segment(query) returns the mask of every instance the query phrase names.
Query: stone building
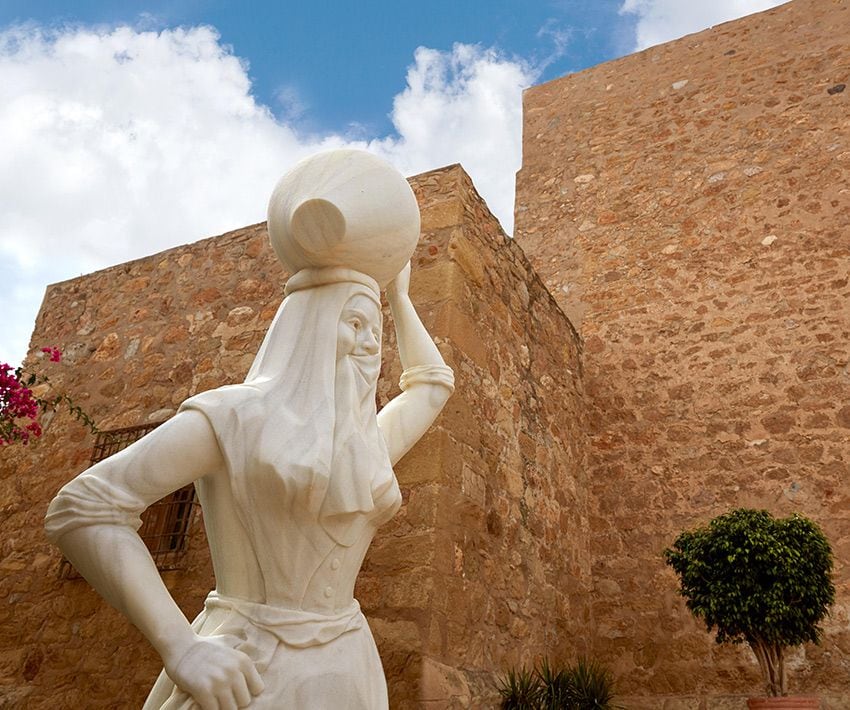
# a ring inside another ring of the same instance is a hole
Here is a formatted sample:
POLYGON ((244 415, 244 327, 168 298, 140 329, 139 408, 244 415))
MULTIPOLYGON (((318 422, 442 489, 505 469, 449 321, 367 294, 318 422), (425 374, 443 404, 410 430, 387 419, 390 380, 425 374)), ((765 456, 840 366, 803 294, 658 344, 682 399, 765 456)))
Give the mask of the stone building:
MULTIPOLYGON (((526 91, 523 166, 517 177, 516 239, 507 239, 459 165, 410 178, 424 217, 410 294, 459 381, 456 393, 432 430, 397 469, 406 505, 374 542, 357 589, 384 660, 393 708, 495 707, 495 675, 544 654, 563 660, 590 653, 614 669, 622 701, 628 709, 715 710, 738 708, 760 688, 757 667, 745 648, 718 647, 686 610, 660 554, 678 532, 741 504, 809 515, 823 526, 835 549, 837 598, 822 645, 802 648, 791 660, 791 690, 815 690, 831 710, 850 705, 850 196, 850 90, 850 11, 845 1, 798 1, 542 85, 526 91)), ((74 395, 106 430, 162 422, 190 394, 243 378, 282 295, 283 274, 260 224, 48 287, 33 335, 29 367, 48 368, 36 355, 44 344, 61 346, 67 357, 49 372, 55 386, 74 395)), ((4 448, 0 465, 0 708, 137 708, 158 671, 158 661, 142 637, 68 569, 41 533, 45 507, 59 486, 88 465, 96 440, 65 413, 56 413, 30 448, 4 448)), ((160 534, 165 582, 188 616, 196 615, 212 582, 201 511, 183 500, 148 524, 160 534)), ((391 327, 386 327, 381 403, 397 393, 391 327)))

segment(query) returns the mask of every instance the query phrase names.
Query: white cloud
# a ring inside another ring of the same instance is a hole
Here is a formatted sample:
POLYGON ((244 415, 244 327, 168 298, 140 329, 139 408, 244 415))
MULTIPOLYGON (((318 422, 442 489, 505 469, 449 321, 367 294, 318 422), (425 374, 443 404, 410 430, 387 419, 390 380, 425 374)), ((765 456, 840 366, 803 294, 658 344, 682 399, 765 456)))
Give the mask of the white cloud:
MULTIPOLYGON (((0 333, 0 361, 18 362, 22 358, 46 284, 264 219, 265 203, 277 178, 294 162, 310 152, 344 145, 368 145, 342 135, 303 136, 254 100, 245 64, 220 43, 218 33, 210 26, 146 32, 130 28, 72 28, 50 32, 31 26, 0 31, 0 257, 4 326, 0 333)), ((408 87, 395 98, 392 116, 397 135, 373 139, 367 144, 409 174, 461 161, 507 230, 512 229, 514 171, 520 166, 521 90, 536 78, 530 66, 475 46, 457 45, 448 53, 420 47, 407 74, 408 87)), ((297 106, 296 96, 283 96, 297 106)))
POLYGON ((407 72, 407 88, 395 98, 391 117, 398 136, 370 142, 370 149, 383 155, 408 175, 450 163, 461 163, 473 178, 477 188, 508 232, 512 232, 515 174, 521 165, 522 115, 521 93, 535 79, 535 70, 523 62, 505 58, 495 51, 457 43, 449 53, 421 47, 415 51, 415 64, 407 72))
POLYGON ((750 14, 762 11, 781 4, 788 0, 624 0, 619 12, 623 15, 634 15, 637 19, 634 51, 640 50, 709 28, 714 25, 750 14))

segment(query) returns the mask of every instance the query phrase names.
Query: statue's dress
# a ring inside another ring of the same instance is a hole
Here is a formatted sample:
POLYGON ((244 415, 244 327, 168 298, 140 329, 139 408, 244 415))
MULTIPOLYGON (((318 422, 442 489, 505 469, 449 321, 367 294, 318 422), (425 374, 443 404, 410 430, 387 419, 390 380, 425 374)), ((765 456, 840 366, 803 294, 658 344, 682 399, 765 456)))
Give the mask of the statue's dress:
MULTIPOLYGON (((344 282, 316 289, 294 292, 285 299, 245 382, 203 393, 183 402, 180 412, 201 413, 209 423, 222 456, 222 467, 196 480, 217 586, 192 626, 200 636, 222 636, 252 659, 266 687, 249 705, 250 709, 379 710, 388 708, 386 682, 372 634, 353 594, 356 577, 375 531, 400 508, 401 496, 375 415, 375 386, 381 355, 335 357, 337 321, 344 304, 358 292, 378 300, 374 289, 344 282)), ((140 512, 175 488, 167 487, 168 475, 137 480, 119 464, 89 469, 65 486, 47 511, 46 530, 53 540, 80 526, 105 524, 140 527, 140 512)), ((147 709, 187 710, 198 706, 162 672, 143 707, 147 709)))
MULTIPOLYGON (((228 402, 228 387, 199 395, 183 404, 182 410, 202 410, 212 425, 228 467, 196 481, 217 582, 192 628, 201 636, 224 635, 253 660, 266 688, 249 706, 253 709, 378 710, 388 707, 386 684, 373 637, 353 593, 357 574, 377 527, 391 518, 401 505, 401 495, 393 471, 386 466, 378 478, 352 468, 353 479, 331 481, 318 499, 333 499, 333 487, 342 486, 347 500, 361 498, 360 511, 344 512, 320 522, 315 503, 319 483, 306 472, 287 465, 276 466, 251 460, 252 440, 250 433, 239 436, 240 422, 262 403, 249 400, 234 410, 228 402)), ((140 513, 168 490, 157 491, 113 467, 106 478, 95 469, 81 475, 65 488, 59 503, 48 516, 48 527, 57 535, 81 525, 111 523, 138 528, 140 513)), ((143 707, 187 710, 198 706, 162 672, 143 707)))
MULTIPOLYGON (((352 499, 352 486, 360 488, 361 510, 336 514, 333 526, 321 524, 310 498, 316 494, 316 482, 284 463, 279 468, 255 462, 256 470, 234 470, 234 465, 251 465, 251 454, 223 450, 229 471, 197 481, 218 585, 192 626, 199 635, 228 635, 234 637, 234 646, 252 658, 265 683, 265 690, 248 706, 253 709, 284 708, 319 710, 378 710, 388 707, 386 684, 377 650, 367 623, 353 594, 357 575, 377 527, 391 518, 401 505, 401 495, 393 471, 387 466, 377 478, 368 471, 351 471, 358 480, 340 481, 347 499, 352 499)), ((215 429, 227 428, 228 436, 217 435, 220 446, 227 446, 240 418, 220 403, 221 389, 189 400, 182 408, 203 411, 215 429)), ((143 708, 186 709, 194 707, 189 697, 174 686, 163 671, 143 708)), ((332 497, 332 491, 325 491, 323 498, 332 497)))

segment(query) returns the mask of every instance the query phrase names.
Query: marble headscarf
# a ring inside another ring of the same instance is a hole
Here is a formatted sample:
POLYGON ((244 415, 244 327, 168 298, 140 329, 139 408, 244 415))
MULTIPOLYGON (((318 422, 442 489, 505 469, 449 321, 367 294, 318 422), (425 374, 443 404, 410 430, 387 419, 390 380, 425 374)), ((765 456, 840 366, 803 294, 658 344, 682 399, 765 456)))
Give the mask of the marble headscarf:
MULTIPOLYGON (((368 276, 345 268, 303 269, 289 280, 284 299, 268 331, 244 383, 206 392, 187 400, 180 408, 200 410, 212 425, 226 464, 241 521, 256 540, 264 538, 263 511, 273 501, 287 500, 301 520, 306 512, 339 544, 351 545, 358 539, 375 502, 395 484, 386 447, 377 425, 375 395, 381 355, 336 357, 338 322, 349 299, 364 294, 380 308, 378 284, 368 276)), ((286 514, 278 508, 270 514, 286 514)))

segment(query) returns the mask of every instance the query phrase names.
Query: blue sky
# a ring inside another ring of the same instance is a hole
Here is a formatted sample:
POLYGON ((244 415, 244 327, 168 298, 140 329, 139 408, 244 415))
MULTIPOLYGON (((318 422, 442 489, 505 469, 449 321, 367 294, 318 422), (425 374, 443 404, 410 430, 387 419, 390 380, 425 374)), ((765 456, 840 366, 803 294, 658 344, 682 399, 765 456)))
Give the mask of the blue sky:
POLYGON ((621 0, 584 0, 541 2, 514 0, 491 0, 487 3, 436 0, 426 3, 382 1, 242 3, 204 0, 173 0, 169 2, 32 2, 25 0, 5 0, 0 7, 0 26, 31 21, 54 27, 77 24, 127 24, 154 29, 205 24, 217 28, 223 43, 231 46, 235 55, 247 60, 254 95, 283 119, 294 120, 306 131, 360 132, 363 136, 383 134, 391 130, 392 97, 405 88, 404 71, 419 46, 448 50, 456 43, 498 47, 505 53, 545 67, 538 78, 543 81, 626 54, 634 49, 635 14, 620 14, 621 0))
POLYGON ((315 151, 347 146, 371 150, 410 175, 459 161, 508 233, 513 229, 514 176, 521 164, 521 96, 526 87, 772 6, 780 0, 550 0, 412 3, 399 1, 238 3, 210 0, 138 2, 4 0, 0 5, 0 301, 5 319, 0 334, 0 362, 19 363, 24 356, 46 285, 265 219, 265 204, 277 179, 296 161, 315 151))

